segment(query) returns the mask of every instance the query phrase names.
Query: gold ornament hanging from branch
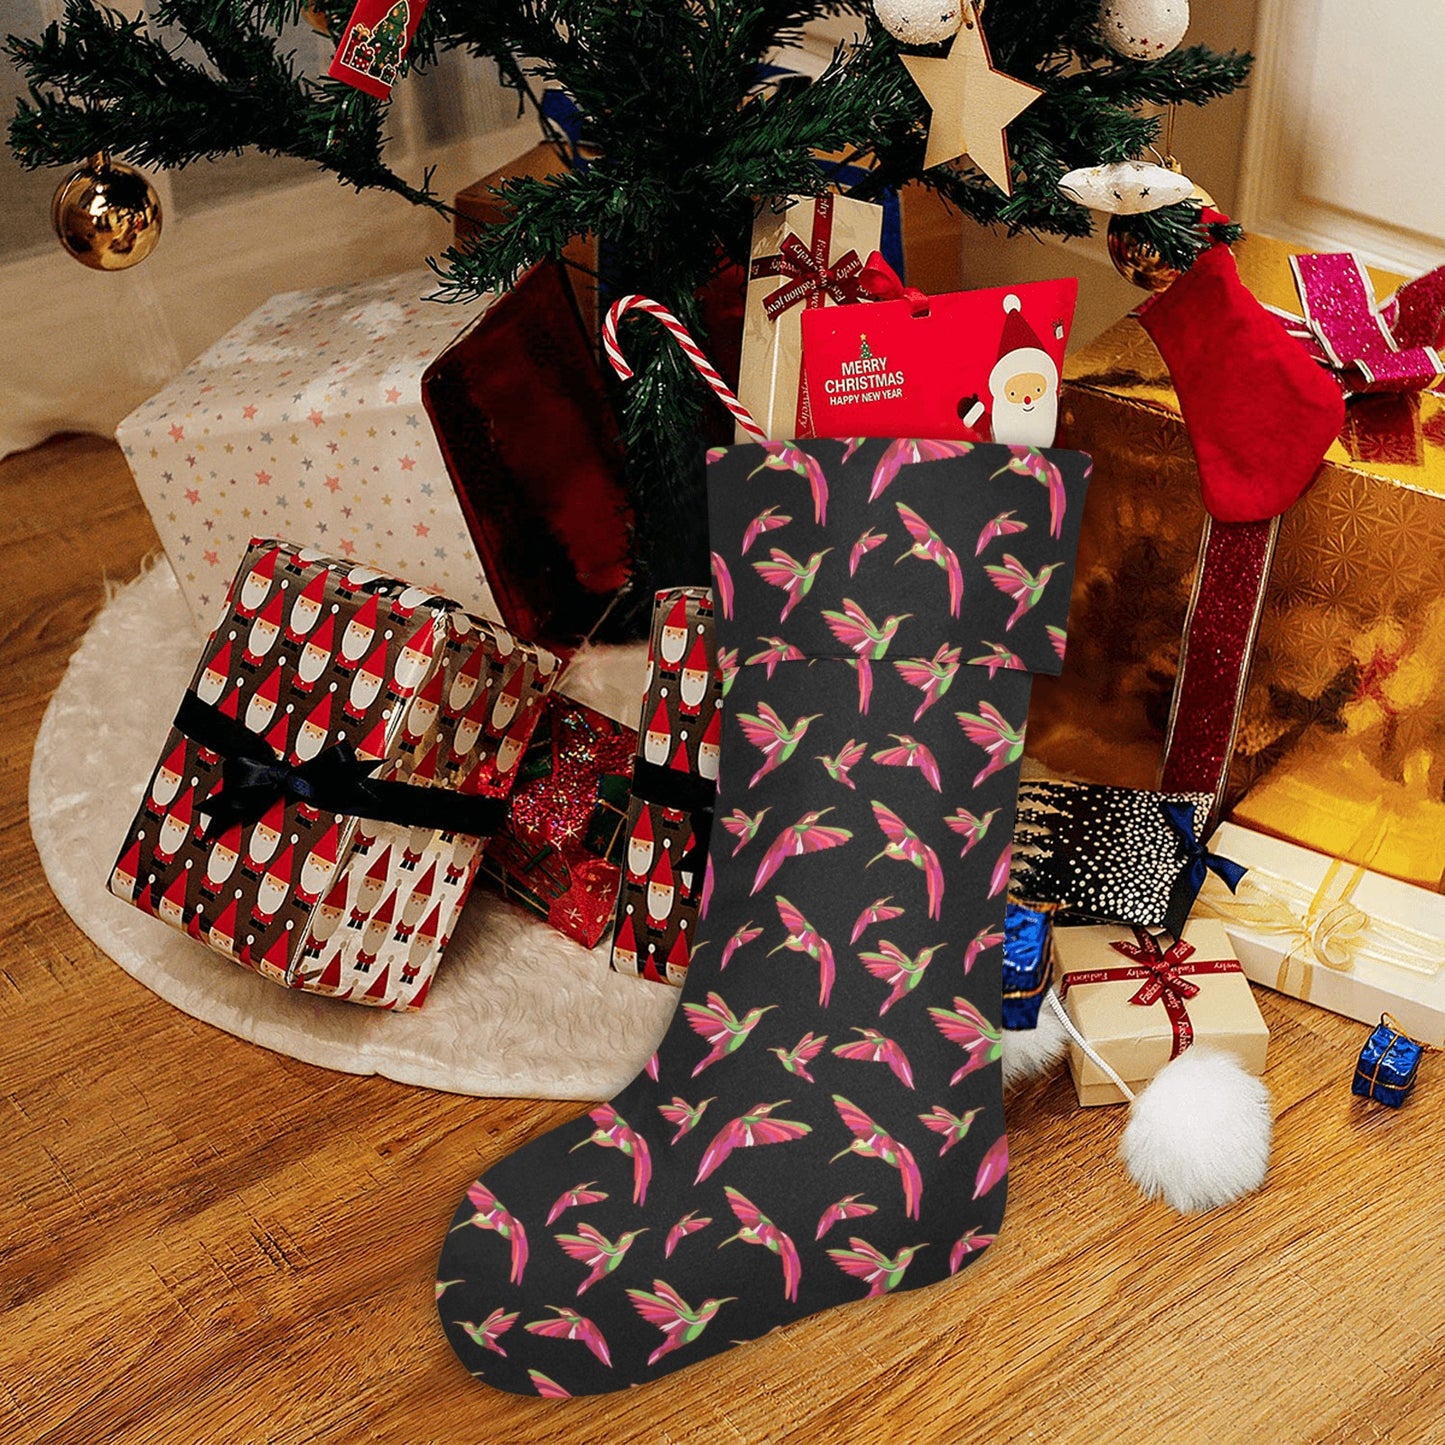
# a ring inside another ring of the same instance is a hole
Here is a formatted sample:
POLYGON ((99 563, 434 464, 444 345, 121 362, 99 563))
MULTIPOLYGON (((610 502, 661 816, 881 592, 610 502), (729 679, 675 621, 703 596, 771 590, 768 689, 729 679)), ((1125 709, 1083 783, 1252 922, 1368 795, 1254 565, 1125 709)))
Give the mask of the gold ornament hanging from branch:
POLYGON ((150 254, 159 239, 162 227, 162 211, 159 198, 149 179, 136 168, 102 154, 94 156, 60 183, 52 199, 51 218, 57 237, 66 252, 91 269, 116 272, 137 265, 150 254))
POLYGON ((965 155, 1007 195, 1013 195, 1006 127, 1045 91, 994 69, 980 17, 981 7, 965 4, 962 25, 945 59, 904 55, 901 59, 932 110, 924 166, 928 169, 965 155))

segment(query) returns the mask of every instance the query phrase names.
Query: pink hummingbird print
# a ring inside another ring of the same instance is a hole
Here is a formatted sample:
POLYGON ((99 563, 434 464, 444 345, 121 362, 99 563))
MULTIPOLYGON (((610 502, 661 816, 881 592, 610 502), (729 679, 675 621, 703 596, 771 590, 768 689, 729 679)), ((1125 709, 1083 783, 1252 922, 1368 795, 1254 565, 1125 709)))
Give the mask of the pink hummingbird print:
POLYGON ((731 855, 735 858, 755 836, 763 818, 770 809, 764 807, 755 815, 749 815, 741 809, 735 808, 732 813, 722 820, 723 827, 739 840, 731 855))
POLYGON ((731 649, 720 646, 717 651, 717 664, 722 686, 721 693, 724 698, 728 695, 737 676, 739 668, 738 657, 738 649, 731 649))
POLYGON ((835 1203, 828 1206, 820 1217, 815 1234, 815 1241, 821 1241, 836 1224, 849 1219, 867 1216, 877 1212, 877 1206, 861 1201, 863 1197, 860 1193, 846 1195, 835 1203))
POLYGON ((1015 609, 1005 623, 1005 630, 1010 632, 1018 620, 1038 603, 1051 577, 1063 564, 1058 562, 1047 564, 1035 574, 1028 571, 1018 559, 1011 554, 1004 554, 1002 564, 985 566, 985 570, 997 588, 1015 601, 1015 609))
POLYGON ((775 506, 766 508, 749 523, 743 534, 740 550, 740 554, 745 556, 753 543, 760 536, 768 532, 779 529, 791 523, 792 517, 785 514, 780 514, 775 506))
POLYGON ((1062 661, 1065 657, 1067 634, 1064 628, 1051 624, 1047 624, 1045 629, 1051 644, 1058 658, 1062 661))
POLYGON ((742 1046, 765 1013, 778 1005, 753 1008, 740 1020, 718 993, 709 991, 705 1004, 685 1003, 682 1007, 691 1027, 710 1044, 710 1051, 691 1072, 693 1078, 713 1064, 737 1051, 742 1046))
POLYGON ((527 1372, 539 1397, 546 1398, 571 1398, 570 1392, 540 1370, 529 1368, 527 1372))
POLYGON ((966 1257, 981 1252, 996 1240, 996 1236, 991 1234, 982 1234, 975 1228, 969 1230, 955 1243, 950 1252, 949 1263, 949 1275, 956 1273, 966 1257))
POLYGON ((807 1067, 826 1045, 827 1035, 816 1036, 809 1030, 792 1049, 774 1047, 768 1050, 777 1057, 787 1071, 811 1083, 817 1082, 807 1067))
POLYGON ((1018 761, 1022 757, 1024 746, 1024 727, 1013 728, 988 701, 980 701, 977 713, 959 712, 955 715, 969 740, 984 749, 989 758, 987 764, 976 776, 971 785, 975 790, 988 777, 1018 761))
POLYGON ((955 618, 959 617, 964 591, 964 579, 962 569, 957 555, 918 513, 900 502, 895 502, 896 510, 913 540, 913 545, 896 561, 900 562, 911 557, 930 562, 943 569, 947 577, 950 615, 955 618))
POLYGON ((665 1280, 653 1280, 653 1293, 629 1287, 626 1292, 643 1319, 656 1326, 663 1332, 664 1340, 647 1358, 649 1367, 665 1355, 697 1339, 725 1303, 735 1302, 736 1297, 710 1298, 694 1309, 665 1280))
POLYGON ((782 923, 789 933, 784 941, 769 952, 769 956, 785 948, 805 955, 818 962, 820 973, 820 1005, 827 1007, 836 973, 834 954, 830 944, 820 936, 800 911, 785 898, 775 895, 775 901, 782 923))
POLYGON ((678 1220, 667 1233, 664 1249, 664 1258, 670 1258, 678 1244, 687 1237, 704 1229, 714 1221, 709 1217, 698 1217, 694 1211, 689 1211, 678 1220))
POLYGON ((836 756, 817 755, 831 779, 856 791, 856 785, 850 777, 851 770, 866 755, 866 744, 850 739, 838 750, 836 756))
POLYGON ((868 499, 869 504, 878 499, 897 476, 903 466, 927 461, 967 455, 972 449, 973 443, 963 442, 928 440, 897 439, 886 448, 874 471, 868 499))
POLYGON ((876 751, 872 755, 872 761, 880 765, 917 768, 932 788, 941 793, 941 778, 937 761, 929 748, 910 736, 889 733, 899 746, 876 751))
POLYGON ((822 560, 832 548, 813 553, 805 564, 782 549, 770 548, 769 561, 758 561, 751 564, 764 581, 784 592, 786 597, 779 620, 784 622, 796 606, 812 590, 822 560))
POLYGON ((846 444, 842 459, 843 462, 847 462, 865 442, 867 438, 858 437, 846 439, 846 444))
POLYGON ((991 680, 999 669, 1015 670, 1025 670, 1025 664, 1012 650, 999 643, 989 642, 984 645, 990 650, 986 653, 970 659, 968 665, 985 667, 991 680))
POLYGON ((763 934, 762 927, 754 927, 750 921, 739 927, 729 939, 724 947, 719 967, 719 972, 725 970, 733 955, 741 948, 753 942, 763 934))
POLYGON ((935 1105, 928 1114, 919 1114, 919 1120, 929 1129, 944 1136, 944 1141, 939 1151, 940 1158, 965 1137, 973 1121, 982 1110, 978 1108, 969 1109, 962 1115, 956 1115, 939 1105, 935 1105))
POLYGON ((854 1060, 884 1063, 906 1087, 912 1089, 914 1084, 911 1066, 901 1046, 875 1029, 852 1026, 852 1032, 859 1034, 861 1038, 834 1047, 832 1051, 838 1057, 854 1060))
POLYGON ((545 1221, 546 1225, 551 1226, 568 1209, 594 1203, 602 1202, 609 1198, 609 1194, 594 1187, 596 1181, 586 1181, 563 1192, 550 1208, 545 1221))
POLYGON ((1012 842, 1006 844, 995 865, 991 878, 988 897, 994 897, 1004 890, 1008 883, 1010 875, 1012 856, 1012 842))
POLYGON ((741 1228, 733 1235, 721 1242, 719 1249, 736 1240, 764 1247, 779 1256, 783 1267, 785 1299, 794 1303, 797 1299, 802 1269, 798 1251, 791 1237, 770 1220, 757 1206, 739 1191, 726 1185, 724 1192, 741 1228))
POLYGON ((822 715, 801 716, 790 726, 786 725, 778 714, 765 702, 759 702, 757 714, 739 714, 738 719, 747 740, 764 754, 764 764, 754 773, 748 784, 750 790, 764 776, 790 759, 809 726, 822 715))
POLYGON ((766 644, 765 648, 744 660, 746 665, 764 665, 767 678, 771 679, 777 665, 782 662, 800 660, 804 658, 804 654, 797 648, 780 637, 762 637, 758 639, 766 644))
POLYGON ((859 565, 867 554, 883 544, 887 539, 887 533, 876 533, 869 527, 859 537, 850 550, 849 559, 849 577, 855 576, 859 565))
POLYGON ((890 1258, 862 1239, 855 1237, 849 1239, 850 1249, 831 1248, 826 1252, 844 1272, 869 1284, 867 1298, 879 1296, 896 1288, 914 1257, 920 1250, 926 1247, 926 1243, 903 1248, 890 1258))
POLYGON ((988 1022, 975 1006, 965 999, 955 995, 953 1010, 932 1006, 928 1010, 941 1034, 964 1050, 967 1057, 964 1065, 954 1073, 950 1080, 950 1086, 955 1086, 972 1072, 998 1061, 1002 1056, 1002 1031, 988 1022))
POLYGON ((644 1066, 644 1072, 655 1082, 657 1082, 660 1063, 659 1053, 655 1051, 649 1057, 644 1066))
POLYGON ((873 925, 890 921, 904 915, 905 911, 902 907, 892 905, 892 894, 874 901, 864 909, 855 922, 850 937, 850 945, 855 944, 865 931, 873 925))
POLYGON ((870 861, 870 866, 880 858, 887 857, 910 864, 924 873, 927 887, 929 918, 940 918, 945 885, 943 871, 936 852, 913 832, 895 812, 874 799, 871 804, 876 819, 887 839, 886 847, 870 861))
POLYGON ((731 619, 732 615, 734 595, 734 584, 725 559, 715 551, 710 554, 714 585, 717 593, 719 606, 725 619, 731 619))
POLYGON ((492 1311, 480 1325, 466 1321, 457 1321, 458 1325, 476 1345, 505 1357, 507 1352, 498 1341, 515 1324, 520 1312, 507 1312, 498 1308, 492 1311))
POLYGON ((1010 460, 990 476, 990 480, 1007 471, 1030 477, 1045 487, 1048 493, 1050 513, 1050 536, 1059 539, 1066 505, 1066 495, 1060 470, 1032 447, 1009 446, 1010 460))
POLYGON ((644 1203, 651 1174, 651 1156, 646 1140, 629 1126, 612 1104, 606 1103, 589 1110, 589 1116, 596 1127, 590 1135, 571 1147, 573 1151, 588 1144, 616 1149, 632 1161, 634 1173, 633 1202, 640 1205, 644 1203))
POLYGON ((1027 523, 1015 520, 1016 512, 1006 511, 999 514, 987 523, 980 532, 975 551, 976 557, 981 555, 991 541, 1001 537, 1020 533, 1027 530, 1027 523))
POLYGON ((947 692, 960 666, 962 648, 940 645, 932 659, 900 659, 893 663, 905 683, 923 692, 923 699, 913 716, 914 723, 947 692))
POLYGON ((872 682, 871 662, 882 659, 902 622, 913 614, 890 616, 881 625, 874 622, 852 598, 844 598, 842 612, 823 608, 821 613, 837 640, 854 651, 859 680, 859 713, 868 713, 872 682))
POLYGON ((828 495, 828 482, 821 464, 806 452, 788 442, 768 441, 759 444, 766 454, 764 461, 749 474, 749 479, 765 468, 780 471, 790 471, 808 480, 812 495, 815 520, 820 526, 825 524, 828 495))
POLYGON ((992 821, 999 811, 996 807, 981 815, 976 815, 964 808, 960 807, 944 819, 945 824, 965 840, 960 856, 966 856, 986 834, 992 821))
POLYGON ((634 1242, 647 1229, 639 1229, 625 1232, 615 1241, 610 1240, 587 1222, 578 1223, 576 1234, 558 1234, 554 1236, 556 1242, 570 1258, 587 1266, 590 1272, 576 1290, 578 1298, 593 1285, 618 1268, 634 1242))
POLYGON ((527 1331, 541 1336, 580 1341, 607 1367, 611 1368, 610 1352, 604 1336, 596 1324, 573 1309, 549 1305, 544 1307, 551 1310, 557 1318, 530 1322, 523 1326, 527 1331))
POLYGON ((985 925, 967 945, 963 962, 963 974, 967 977, 979 956, 983 953, 1005 941, 1005 933, 1001 930, 997 930, 985 925))
POLYGON ((946 944, 929 945, 912 958, 890 940, 880 940, 877 951, 860 952, 858 956, 870 974, 891 986, 891 992, 879 1009, 880 1019, 896 1003, 917 987, 933 958, 946 944))
POLYGON ((833 1101, 843 1122, 854 1136, 850 1144, 833 1156, 832 1162, 848 1153, 879 1160, 899 1171, 905 1200, 905 1211, 908 1217, 918 1219, 921 1204, 922 1178, 914 1157, 907 1146, 896 1140, 866 1113, 841 1095, 834 1094, 833 1101))
POLYGON ((525 1229, 520 1220, 511 1214, 486 1185, 477 1180, 468 1188, 467 1197, 476 1212, 469 1218, 454 1226, 451 1232, 469 1225, 495 1232, 510 1244, 511 1258, 510 1280, 514 1285, 521 1282, 528 1257, 528 1243, 525 1229))
POLYGON ((1007 1135, 1001 1135, 989 1148, 978 1166, 973 1197, 976 1200, 991 1191, 1007 1174, 1009 1159, 1007 1135))
POLYGON ((772 1111, 786 1105, 789 1100, 757 1104, 725 1125, 712 1140, 702 1157, 694 1184, 699 1184, 713 1172, 737 1149, 795 1141, 811 1132, 811 1126, 801 1121, 771 1119, 772 1111))
POLYGON ((776 873, 785 861, 808 854, 832 849, 843 845, 853 838, 852 831, 844 828, 821 825, 820 820, 835 809, 812 810, 781 831, 762 857, 749 894, 756 894, 776 873))
POLYGON ((703 1113, 716 1096, 704 1099, 695 1105, 690 1105, 679 1096, 675 1096, 670 1103, 657 1105, 658 1112, 670 1123, 676 1126, 676 1131, 669 1143, 674 1145, 694 1128, 696 1127, 703 1113))

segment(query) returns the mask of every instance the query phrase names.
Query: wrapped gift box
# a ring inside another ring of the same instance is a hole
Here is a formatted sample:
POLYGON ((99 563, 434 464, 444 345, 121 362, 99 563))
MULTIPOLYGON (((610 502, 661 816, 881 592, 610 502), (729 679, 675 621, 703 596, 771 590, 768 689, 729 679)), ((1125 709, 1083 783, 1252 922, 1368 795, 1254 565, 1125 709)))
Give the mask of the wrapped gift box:
MULTIPOLYGON (((1347 408, 1347 423, 1312 488, 1283 519, 1231 773, 1228 800, 1234 821, 1432 889, 1445 883, 1445 397, 1425 395, 1357 397, 1347 408)), ((1027 727, 1030 754, 1056 772, 1096 782, 1148 788, 1155 783, 1203 519, 1193 455, 1162 360, 1136 320, 1126 318, 1070 360, 1062 395, 1059 442, 1092 452, 1096 463, 1080 543, 1067 658, 1062 676, 1038 680, 1027 727)), ((1263 302, 1299 312, 1285 245, 1253 235, 1237 251, 1242 277, 1263 302)), ((1400 279, 1376 272, 1376 292, 1383 299, 1400 279)))
POLYGON ((243 558, 220 625, 211 636, 109 880, 111 892, 280 984, 384 1008, 420 1008, 473 879, 485 829, 499 819, 544 697, 556 676, 556 658, 422 588, 276 541, 255 541, 243 558), (324 807, 337 792, 310 794, 328 764, 351 773, 347 748, 359 759, 365 806, 407 784, 403 823, 324 807), (233 822, 217 815, 228 794, 244 796, 250 786, 262 789, 260 801, 233 822), (258 767, 274 775, 269 790, 251 776, 258 767))
POLYGON ((116 433, 200 632, 213 626, 227 585, 252 537, 270 530, 451 597, 479 616, 501 617, 520 634, 566 643, 586 634, 623 578, 627 542, 615 427, 592 355, 558 269, 540 266, 502 300, 447 306, 426 301, 438 282, 428 271, 273 297, 121 422, 116 433), (428 416, 447 434, 440 444, 428 416))
POLYGON ((1052 975, 1052 938, 1054 905, 1028 905, 1010 898, 1006 909, 1002 980, 1002 1026, 1008 1030, 1031 1030, 1037 1027, 1040 1009, 1052 975))
POLYGON ((595 946, 612 923, 619 886, 637 735, 634 730, 555 692, 545 700, 537 727, 519 766, 506 822, 484 849, 479 873, 497 890, 588 949, 595 946))
POLYGON ((1251 869, 1234 896, 1209 879, 1196 905, 1195 916, 1220 919, 1249 979, 1361 1022, 1372 1023, 1389 1011, 1408 1034, 1432 1045, 1445 1046, 1445 897, 1235 825, 1223 824, 1210 844, 1251 869))
MULTIPOLYGON (((1072 1021, 1097 1051, 1133 1089, 1147 1084, 1182 1048, 1199 1045, 1231 1052, 1249 1073, 1263 1073, 1269 1033, 1222 924, 1211 920, 1191 921, 1175 945, 1141 930, 1105 925, 1056 928, 1053 939, 1060 997, 1072 1021)), ((1120 1089, 1072 1042, 1068 1062, 1081 1106, 1124 1102, 1120 1089)))
POLYGON ((626 833, 623 872, 610 965, 616 971, 680 985, 685 979, 703 879, 700 826, 710 808, 717 778, 723 686, 714 644, 712 591, 704 588, 677 588, 657 593, 654 605, 646 685, 626 833))
POLYGON ((1386 1015, 1373 1030, 1359 1056, 1352 1082, 1352 1093, 1357 1096, 1373 1099, 1393 1108, 1400 1108, 1413 1089, 1423 1050, 1420 1043, 1403 1034, 1386 1015))
MULTIPOLYGON (((821 197, 794 196, 763 202, 753 229, 743 326, 738 396, 770 438, 783 439, 814 435, 806 396, 801 394, 802 310, 855 299, 853 281, 880 242, 883 212, 878 206, 829 193, 821 197)), ((748 439, 739 428, 737 440, 748 439)))

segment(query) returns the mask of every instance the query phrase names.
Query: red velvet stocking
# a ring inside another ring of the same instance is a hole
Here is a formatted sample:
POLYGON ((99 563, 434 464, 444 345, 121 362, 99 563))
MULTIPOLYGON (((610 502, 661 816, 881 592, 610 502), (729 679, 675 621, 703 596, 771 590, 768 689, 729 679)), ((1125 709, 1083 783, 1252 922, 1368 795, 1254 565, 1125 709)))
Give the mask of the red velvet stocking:
POLYGON ((1284 512, 1304 493, 1345 420, 1342 390, 1243 286, 1231 251, 1222 244, 1210 248, 1167 290, 1145 303, 1137 314, 1169 368, 1197 459, 1205 508, 1214 518, 1227 522, 1261 521, 1284 512))

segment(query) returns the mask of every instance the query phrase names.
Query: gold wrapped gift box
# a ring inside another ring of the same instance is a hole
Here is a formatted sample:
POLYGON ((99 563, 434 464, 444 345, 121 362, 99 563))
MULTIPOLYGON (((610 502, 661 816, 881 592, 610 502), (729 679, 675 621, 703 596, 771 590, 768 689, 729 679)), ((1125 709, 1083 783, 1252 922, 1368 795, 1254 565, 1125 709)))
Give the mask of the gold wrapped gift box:
MULTIPOLYGON (((1226 815, 1244 825, 1434 890, 1445 890, 1445 399, 1427 394, 1358 398, 1313 487, 1282 523, 1229 782, 1226 815)), ((1203 519, 1193 454, 1162 359, 1136 320, 1127 317, 1070 360, 1062 397, 1060 445, 1090 452, 1095 462, 1079 553, 1067 659, 1061 677, 1037 679, 1028 729, 1029 753, 1056 772, 1095 782, 1149 788, 1155 783, 1203 519)), ((1251 236, 1236 251, 1244 281, 1265 303, 1299 312, 1285 245, 1251 236)), ((1385 299, 1404 279, 1372 270, 1377 296, 1385 299)))

